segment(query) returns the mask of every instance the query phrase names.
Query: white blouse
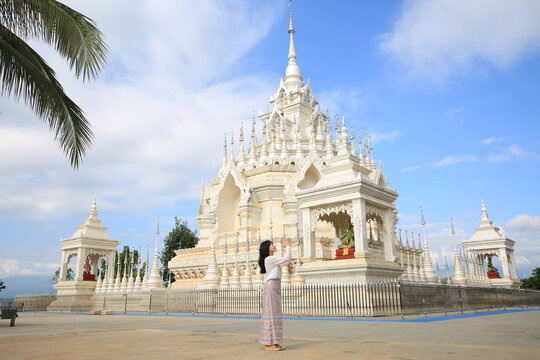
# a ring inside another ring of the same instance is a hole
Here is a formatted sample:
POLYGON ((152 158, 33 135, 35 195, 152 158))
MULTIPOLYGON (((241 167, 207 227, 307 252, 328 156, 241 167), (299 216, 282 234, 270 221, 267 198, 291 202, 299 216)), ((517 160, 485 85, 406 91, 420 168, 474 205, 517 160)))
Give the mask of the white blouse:
POLYGON ((266 273, 266 277, 265 282, 271 279, 277 279, 282 277, 282 270, 281 265, 288 265, 291 261, 291 251, 289 245, 285 249, 285 255, 282 257, 274 255, 266 257, 265 262, 266 273))

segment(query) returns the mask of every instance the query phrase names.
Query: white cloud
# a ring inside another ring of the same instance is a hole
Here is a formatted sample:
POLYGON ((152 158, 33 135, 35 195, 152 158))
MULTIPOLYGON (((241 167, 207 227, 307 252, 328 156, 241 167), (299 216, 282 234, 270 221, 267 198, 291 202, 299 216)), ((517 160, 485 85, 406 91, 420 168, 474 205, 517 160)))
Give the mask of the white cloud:
POLYGON ((369 101, 370 96, 367 90, 327 90, 319 93, 317 97, 321 105, 321 110, 326 112, 326 108, 333 112, 331 116, 338 115, 341 122, 341 116, 346 113, 356 112, 358 110, 366 106, 369 101))
MULTIPOLYGON (((505 226, 508 230, 513 231, 521 232, 536 231, 540 232, 540 216, 532 216, 524 214, 521 214, 505 223, 505 226)), ((540 233, 536 234, 537 235, 540 240, 540 233)))
POLYGON ((491 137, 484 139, 481 143, 484 145, 488 145, 495 142, 499 142, 504 141, 504 137, 491 137))
POLYGON ((16 259, 0 258, 0 277, 6 277, 20 275, 26 276, 41 275, 52 275, 59 266, 58 264, 53 264, 37 262, 22 262, 16 259))
MULTIPOLYGON (((265 36, 282 5, 271 2, 255 5, 245 1, 224 2, 219 1, 189 2, 164 1, 158 4, 134 6, 123 0, 114 3, 94 1, 86 3, 72 2, 72 6, 95 20, 106 36, 111 52, 108 64, 100 78, 85 85, 73 77, 64 61, 42 45, 37 45, 37 49, 57 71, 60 80, 67 92, 83 108, 92 124, 95 141, 82 167, 76 171, 71 170, 66 159, 53 141, 48 129, 21 103, 0 98, 0 215, 12 218, 58 218, 88 209, 93 196, 97 196, 99 210, 133 210, 171 207, 183 200, 198 199, 200 192, 200 177, 208 179, 216 175, 222 155, 223 134, 233 129, 238 137, 239 120, 251 121, 251 111, 264 106, 268 97, 279 84, 262 76, 225 78, 240 58, 265 36)), ((286 65, 286 48, 283 55, 283 71, 286 65)))
POLYGON ((417 170, 421 168, 421 166, 417 165, 418 166, 413 166, 401 169, 401 172, 409 172, 417 170))
POLYGON ((517 265, 522 265, 519 267, 527 269, 527 271, 520 271, 520 277, 527 277, 531 276, 530 269, 540 266, 540 216, 533 216, 525 214, 521 214, 507 221, 504 226, 507 236, 515 241, 515 256, 517 265))
POLYGON ((403 135, 402 134, 398 129, 395 129, 390 132, 374 132, 370 134, 369 134, 372 138, 374 144, 387 141, 388 142, 392 142, 403 135))
POLYGON ((486 0, 469 1, 465 0, 422 0, 420 1, 407 1, 391 32, 383 35, 380 47, 382 51, 403 65, 409 76, 423 78, 436 83, 442 82, 454 74, 481 68, 485 62, 499 69, 504 69, 514 64, 527 54, 537 52, 540 48, 540 2, 533 0, 523 0, 519 1, 503 0, 496 1, 486 0))
POLYGON ((490 156, 488 159, 490 162, 495 163, 512 160, 520 160, 527 159, 540 160, 540 154, 533 151, 528 151, 524 150, 518 145, 514 145, 507 146, 507 147, 503 149, 497 154, 490 156))
POLYGON ((450 155, 435 163, 435 166, 445 166, 457 164, 464 162, 470 162, 477 161, 479 157, 472 155, 450 155))

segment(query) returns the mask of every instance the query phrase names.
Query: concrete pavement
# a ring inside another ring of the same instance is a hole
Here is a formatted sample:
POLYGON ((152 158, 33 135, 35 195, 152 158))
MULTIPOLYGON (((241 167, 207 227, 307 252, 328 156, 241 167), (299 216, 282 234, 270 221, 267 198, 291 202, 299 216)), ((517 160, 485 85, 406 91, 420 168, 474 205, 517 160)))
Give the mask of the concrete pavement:
POLYGON ((257 341, 259 320, 251 318, 129 315, 96 316, 72 314, 43 314, 21 313, 14 328, 9 328, 9 321, 0 321, 0 359, 201 359, 436 359, 540 359, 540 311, 532 310, 520 312, 505 312, 482 316, 463 317, 409 321, 382 319, 372 319, 364 321, 314 320, 284 320, 286 351, 274 352, 264 351, 257 341))

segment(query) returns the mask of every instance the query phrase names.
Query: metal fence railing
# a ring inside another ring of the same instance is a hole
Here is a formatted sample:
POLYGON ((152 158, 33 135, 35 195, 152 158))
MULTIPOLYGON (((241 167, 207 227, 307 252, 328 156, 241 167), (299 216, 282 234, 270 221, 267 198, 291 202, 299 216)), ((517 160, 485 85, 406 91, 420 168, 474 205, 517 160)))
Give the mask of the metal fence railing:
POLYGON ((36 295, 22 295, 14 297, 14 302, 22 303, 23 305, 22 311, 28 312, 29 311, 47 311, 48 306, 55 300, 56 300, 57 296, 53 294, 38 294, 36 295))
MULTIPOLYGON (((498 308, 521 307, 540 307, 540 291, 433 284, 423 284, 393 281, 376 281, 366 283, 332 284, 311 284, 283 287, 281 293, 283 315, 288 316, 311 317, 359 317, 372 316, 409 315, 439 312, 459 312, 498 308)), ((41 295, 33 296, 17 296, 14 301, 24 303, 23 311, 63 311, 82 312, 94 310, 111 310, 117 312, 186 313, 233 314, 260 315, 263 291, 261 287, 241 287, 222 289, 161 289, 149 291, 99 294, 83 299, 72 296, 41 295)))
POLYGON ((493 288, 489 287, 455 286, 449 285, 433 284, 400 283, 400 291, 402 300, 401 309, 401 314, 404 315, 439 312, 458 312, 471 311, 483 309, 504 309, 508 307, 536 307, 540 306, 540 291, 521 289, 493 288))

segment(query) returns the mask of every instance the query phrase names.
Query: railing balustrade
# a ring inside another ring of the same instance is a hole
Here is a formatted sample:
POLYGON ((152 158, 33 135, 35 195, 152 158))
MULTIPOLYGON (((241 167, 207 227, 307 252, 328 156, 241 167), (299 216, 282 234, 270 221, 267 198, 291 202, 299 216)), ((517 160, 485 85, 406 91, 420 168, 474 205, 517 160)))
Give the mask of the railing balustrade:
MULTIPOLYGON (((540 291, 436 284, 423 284, 393 281, 371 281, 367 283, 320 284, 293 285, 281 287, 283 316, 306 317, 343 317, 348 318, 378 316, 413 315, 441 312, 460 312, 487 309, 517 307, 540 307, 540 291)), ((94 295, 90 306, 81 307, 79 311, 102 310, 111 310, 116 312, 185 313, 235 315, 259 315, 261 310, 263 287, 247 287, 236 288, 204 289, 191 288, 185 289, 161 289, 157 291, 127 292, 123 294, 108 294, 94 295)), ((54 309, 49 306, 55 299, 64 297, 53 295, 16 296, 15 301, 24 303, 23 311, 68 311, 62 308, 62 304, 72 304, 75 299, 55 302, 54 309)))

